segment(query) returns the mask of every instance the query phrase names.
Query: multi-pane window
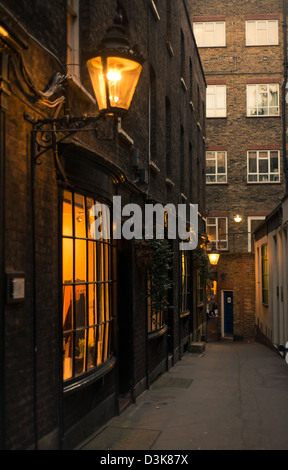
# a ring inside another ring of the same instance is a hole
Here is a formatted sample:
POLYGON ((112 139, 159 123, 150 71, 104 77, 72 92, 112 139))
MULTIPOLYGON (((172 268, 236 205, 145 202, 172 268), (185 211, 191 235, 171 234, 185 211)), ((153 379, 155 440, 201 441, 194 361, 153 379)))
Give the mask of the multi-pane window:
POLYGON ((279 84, 253 84, 251 85, 247 85, 247 116, 279 116, 279 84))
POLYGON ((79 0, 67 0, 67 62, 68 70, 74 78, 80 79, 80 71, 79 48, 79 0))
POLYGON ((254 150, 252 151, 248 151, 248 182, 264 183, 271 182, 280 182, 280 162, 279 151, 275 150, 264 150, 258 151, 254 150))
POLYGON ((252 20, 246 22, 246 45, 249 46, 276 45, 278 45, 278 20, 252 20))
POLYGON ((226 117, 226 85, 207 85, 207 97, 206 110, 207 108, 206 114, 207 118, 220 117, 226 117))
POLYGON ((193 26, 195 38, 197 43, 198 47, 224 47, 226 44, 226 33, 225 22, 221 21, 217 22, 196 22, 193 26))
MULTIPOLYGON (((93 227, 95 220, 91 210, 96 203, 93 198, 68 191, 64 191, 63 203, 62 252, 62 271, 63 277, 62 282, 63 304, 63 380, 74 378, 95 368, 110 358, 111 352, 111 342, 112 324, 114 313, 114 291, 115 287, 114 246, 112 242, 102 238, 96 241, 93 235, 93 227)), ((108 214, 103 210, 102 215, 102 234, 108 228, 108 214)))
POLYGON ((180 301, 180 305, 181 313, 188 312, 190 309, 190 278, 191 274, 190 261, 190 257, 188 252, 182 251, 181 254, 181 282, 180 301))
POLYGON ((266 244, 261 246, 261 270, 262 298, 262 302, 267 305, 268 305, 268 298, 269 282, 268 261, 268 245, 266 244))
POLYGON ((206 183, 227 183, 227 152, 223 151, 206 151, 206 183))
POLYGON ((209 250, 228 250, 228 222, 227 217, 207 217, 207 234, 209 242, 207 248, 209 250))

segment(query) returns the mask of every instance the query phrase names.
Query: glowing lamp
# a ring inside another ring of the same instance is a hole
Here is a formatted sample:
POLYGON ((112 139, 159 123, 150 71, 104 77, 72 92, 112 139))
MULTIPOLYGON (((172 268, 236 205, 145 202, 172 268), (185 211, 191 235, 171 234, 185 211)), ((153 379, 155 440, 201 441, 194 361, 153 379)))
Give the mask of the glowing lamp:
POLYGON ((210 253, 209 255, 208 253, 209 260, 211 265, 217 265, 219 260, 220 254, 214 253, 210 253))
POLYGON ((127 20, 126 16, 123 10, 119 10, 115 17, 113 25, 109 27, 105 36, 91 59, 87 61, 87 65, 100 112, 104 114, 115 115, 121 116, 127 112, 131 104, 142 70, 142 66, 144 61, 136 47, 132 48, 128 41, 126 28, 127 20))

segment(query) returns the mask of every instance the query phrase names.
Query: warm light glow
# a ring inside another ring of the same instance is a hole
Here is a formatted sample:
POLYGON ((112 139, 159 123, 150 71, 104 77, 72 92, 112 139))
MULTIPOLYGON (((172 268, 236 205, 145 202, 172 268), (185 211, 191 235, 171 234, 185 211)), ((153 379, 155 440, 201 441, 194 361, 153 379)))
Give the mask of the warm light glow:
POLYGON ((107 79, 112 82, 120 81, 122 77, 121 73, 117 71, 112 71, 112 70, 107 73, 107 79))
POLYGON ((234 220, 237 224, 238 223, 242 221, 242 217, 240 215, 236 215, 234 218, 234 220))
POLYGON ((211 265, 217 265, 219 260, 220 255, 215 253, 211 253, 207 256, 209 256, 209 260, 211 265))
POLYGON ((0 35, 4 37, 8 37, 9 35, 7 31, 1 26, 0 27, 0 35))
POLYGON ((118 110, 128 110, 130 106, 142 69, 142 66, 137 62, 126 58, 118 57, 107 57, 107 69, 105 72, 105 66, 101 56, 92 59, 87 62, 88 67, 95 95, 100 111, 107 110, 108 113, 113 113, 118 110))

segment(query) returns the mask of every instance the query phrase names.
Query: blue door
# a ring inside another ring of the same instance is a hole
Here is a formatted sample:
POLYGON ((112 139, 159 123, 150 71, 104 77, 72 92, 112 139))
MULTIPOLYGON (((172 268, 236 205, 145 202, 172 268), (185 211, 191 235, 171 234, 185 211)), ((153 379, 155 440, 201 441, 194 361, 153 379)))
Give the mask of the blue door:
POLYGON ((233 333, 233 292, 231 291, 224 291, 224 334, 228 335, 232 335, 233 333))

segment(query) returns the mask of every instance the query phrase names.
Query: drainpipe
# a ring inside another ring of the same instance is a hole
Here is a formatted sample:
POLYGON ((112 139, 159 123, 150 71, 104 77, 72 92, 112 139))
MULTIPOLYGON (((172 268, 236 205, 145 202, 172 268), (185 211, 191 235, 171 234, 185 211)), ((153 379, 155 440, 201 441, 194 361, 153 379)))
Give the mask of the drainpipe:
POLYGON ((5 366, 5 301, 6 295, 5 288, 6 284, 5 279, 5 151, 6 145, 5 141, 6 129, 6 114, 8 107, 8 98, 10 94, 8 88, 8 67, 9 57, 3 53, 0 56, 0 353, 1 357, 0 366, 0 379, 1 383, 0 394, 0 446, 1 450, 5 450, 5 366))
POLYGON ((286 0, 283 0, 283 30, 284 64, 284 75, 283 92, 283 96, 282 100, 283 108, 282 112, 283 116, 283 159, 285 177, 286 189, 286 194, 288 191, 288 178, 287 157, 286 144, 287 140, 286 133, 286 120, 287 122, 286 113, 286 96, 287 74, 287 9, 286 0))

